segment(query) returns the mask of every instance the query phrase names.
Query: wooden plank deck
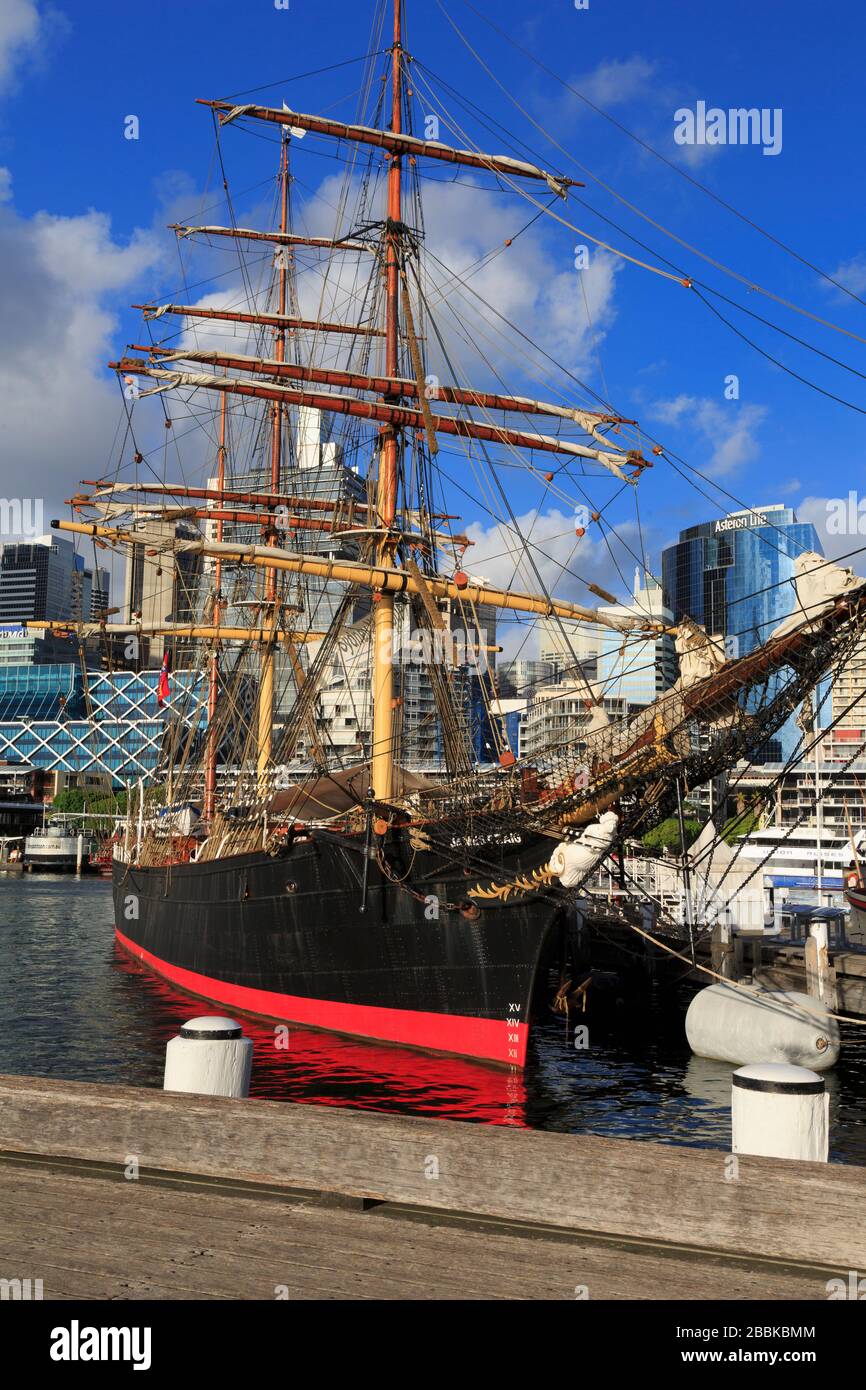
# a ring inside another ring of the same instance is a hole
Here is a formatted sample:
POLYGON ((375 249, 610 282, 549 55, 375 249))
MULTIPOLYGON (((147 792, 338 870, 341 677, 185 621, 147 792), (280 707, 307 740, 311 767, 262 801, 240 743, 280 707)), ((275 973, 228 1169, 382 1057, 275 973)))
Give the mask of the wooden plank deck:
POLYGON ((0 1163, 0 1270, 4 1277, 42 1278, 45 1299, 137 1300, 141 1299, 440 1300, 526 1300, 623 1299, 826 1300, 826 1281, 839 1271, 746 1257, 723 1257, 641 1241, 612 1240, 383 1204, 363 1212, 340 1209, 300 1194, 273 1196, 181 1179, 169 1188, 149 1179, 132 1182, 102 1172, 8 1159, 0 1163))
POLYGON ((866 1224, 859 1219, 866 1197, 866 1168, 740 1157, 734 1181, 725 1152, 404 1117, 327 1107, 173 1094, 152 1090, 0 1076, 0 1278, 42 1278, 46 1298, 274 1298, 279 1285, 292 1299, 574 1299, 584 1286, 592 1298, 826 1299, 826 1281, 866 1267, 866 1224), (134 1157, 139 1177, 123 1176, 134 1157))

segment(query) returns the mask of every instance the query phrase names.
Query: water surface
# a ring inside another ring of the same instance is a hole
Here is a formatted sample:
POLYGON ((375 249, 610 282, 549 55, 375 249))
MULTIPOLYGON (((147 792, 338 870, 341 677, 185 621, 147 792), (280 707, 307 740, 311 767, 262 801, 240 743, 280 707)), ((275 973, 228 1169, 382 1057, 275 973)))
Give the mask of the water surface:
MULTIPOLYGON (((683 1018, 691 992, 685 987, 621 1007, 609 1028, 592 1027, 588 1047, 577 1051, 561 1017, 552 1015, 534 1026, 527 1068, 522 1076, 479 1064, 290 1027, 288 1049, 278 1046, 285 1034, 248 1019, 244 1027, 255 1043, 252 1094, 269 1099, 327 1104, 724 1149, 730 1146, 730 1065, 692 1057, 684 1039, 683 1018)), ((143 970, 114 945, 111 885, 98 877, 0 874, 0 1072, 84 1081, 160 1087, 166 1045, 182 1022, 210 1009, 143 970)), ((845 1024, 842 1058, 827 1080, 831 1093, 831 1159, 866 1165, 866 1029, 845 1024)))

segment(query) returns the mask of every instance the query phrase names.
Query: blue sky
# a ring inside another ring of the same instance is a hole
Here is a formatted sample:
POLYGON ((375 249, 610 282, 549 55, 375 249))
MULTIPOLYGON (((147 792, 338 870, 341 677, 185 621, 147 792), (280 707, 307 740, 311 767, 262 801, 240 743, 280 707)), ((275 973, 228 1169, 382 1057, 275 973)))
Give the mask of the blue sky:
MULTIPOLYGON (((263 102, 355 119, 360 64, 294 82, 293 76, 366 53, 373 6, 356 0, 291 0, 287 12, 268 0, 153 3, 122 7, 104 0, 0 0, 0 287, 6 307, 0 352, 0 492, 21 476, 53 506, 80 476, 99 476, 111 453, 118 416, 116 385, 103 363, 143 331, 127 304, 176 290, 176 258, 166 220, 199 210, 213 154, 211 118, 194 100, 260 89, 263 102), (140 139, 124 140, 124 117, 139 117, 140 139)), ((569 0, 543 0, 537 5, 477 0, 477 9, 619 121, 734 207, 865 299, 862 58, 866 21, 857 3, 697 6, 594 0, 581 11, 569 0), (771 157, 755 145, 685 148, 674 142, 675 112, 700 102, 716 108, 753 107, 782 111, 782 151, 771 157)), ((562 213, 582 228, 655 265, 658 259, 628 240, 628 232, 698 279, 855 369, 847 372, 716 299, 710 300, 741 330, 793 371, 859 407, 859 412, 829 399, 772 365, 716 318, 692 291, 630 264, 600 259, 591 296, 597 352, 585 322, 575 326, 574 345, 542 287, 531 309, 533 332, 549 326, 579 376, 707 476, 703 496, 662 462, 640 482, 640 511, 655 571, 659 548, 682 527, 736 507, 784 501, 821 527, 828 500, 861 489, 866 416, 866 345, 792 311, 722 273, 648 224, 589 179, 562 213), (725 399, 725 380, 739 380, 739 400, 725 399)), ((577 177, 577 170, 509 100, 507 92, 569 153, 657 223, 781 298, 866 339, 866 309, 730 213, 566 92, 459 0, 444 7, 505 86, 499 89, 462 44, 436 1, 409 2, 408 46, 433 82, 444 79, 552 167, 577 177)), ((441 182, 432 189, 440 235, 476 254, 527 222, 527 207, 510 195, 487 199, 475 225, 471 189, 458 207, 441 182), (449 205, 460 227, 446 228, 449 205)), ((575 232, 549 221, 532 231, 532 252, 548 285, 574 284, 575 232)), ((251 188, 272 175, 274 144, 226 134, 225 147, 233 189, 251 188)), ((551 538, 568 528, 568 505, 512 479, 514 511, 551 517, 551 538)), ((305 178, 310 200, 333 169, 309 147, 305 178)), ((464 514, 489 552, 489 517, 464 496, 464 514)), ((466 130, 488 150, 505 146, 462 110, 466 130)), ((487 286, 514 292, 503 256, 487 286)), ((240 211, 261 212, 256 190, 238 199, 240 211)), ((855 536, 835 540, 838 553, 866 542, 855 536)), ((610 577, 597 554, 584 569, 610 577)))

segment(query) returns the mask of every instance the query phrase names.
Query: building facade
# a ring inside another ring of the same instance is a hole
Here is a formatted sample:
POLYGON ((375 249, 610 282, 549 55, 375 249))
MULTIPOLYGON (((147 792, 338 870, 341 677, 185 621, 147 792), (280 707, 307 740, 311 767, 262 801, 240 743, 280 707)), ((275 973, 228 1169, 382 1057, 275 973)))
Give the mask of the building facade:
MULTIPOLYGON (((646 706, 672 686, 677 676, 677 661, 674 637, 667 633, 648 637, 602 628, 596 660, 596 680, 606 697, 624 700, 628 705, 646 706)), ((662 586, 650 575, 641 576, 641 571, 636 568, 632 595, 628 603, 602 606, 599 611, 611 617, 638 617, 669 626, 673 620, 672 612, 664 604, 662 586)))
POLYGON ((518 658, 502 663, 497 669, 496 686, 501 699, 526 701, 537 687, 554 684, 560 675, 560 663, 558 659, 536 659, 518 658))
MULTIPOLYGON (((799 522, 793 509, 778 504, 730 514, 683 530, 677 542, 662 551, 663 601, 676 622, 685 615, 700 623, 710 635, 723 639, 729 657, 744 656, 767 641, 774 628, 795 609, 794 567, 797 556, 806 551, 824 554, 814 525, 799 522)), ((790 720, 774 738, 752 754, 757 761, 780 761, 792 755, 801 735, 790 720)), ((784 678, 780 673, 770 681, 781 683, 784 678)))
MULTIPOLYGON (((202 564, 200 554, 189 551, 156 550, 153 546, 129 545, 126 565, 123 612, 126 624, 140 620, 145 627, 158 626, 167 622, 180 623, 193 621, 197 612, 202 564)), ((200 539, 199 533, 185 523, 149 521, 133 526, 162 541, 168 546, 171 542, 200 539)), ((158 669, 163 659, 164 643, 162 637, 142 638, 141 664, 158 669)), ((188 644, 176 641, 174 666, 184 665, 188 644)))
POLYGON ((97 621, 109 605, 110 585, 110 576, 108 570, 86 565, 82 555, 75 554, 72 578, 72 619, 77 622, 97 621))
MULTIPOLYGON (((543 761, 545 753, 569 743, 579 747, 581 739, 589 729, 593 708, 586 682, 582 680, 567 680, 550 687, 538 689, 527 705, 521 733, 525 755, 543 761)), ((616 698, 602 698, 601 704, 611 723, 624 719, 629 711, 626 701, 616 698)))
POLYGON ((89 774, 110 779, 115 785, 151 775, 168 749, 181 746, 191 736, 201 745, 207 722, 205 675, 195 672, 176 672, 170 677, 170 699, 160 707, 157 701, 158 671, 127 672, 83 671, 80 664, 56 663, 30 666, 0 665, 0 759, 56 773, 89 774))
POLYGON ((0 546, 0 624, 21 623, 34 620, 71 619, 73 615, 73 577, 75 554, 73 544, 60 536, 47 535, 31 542, 10 542, 0 546))

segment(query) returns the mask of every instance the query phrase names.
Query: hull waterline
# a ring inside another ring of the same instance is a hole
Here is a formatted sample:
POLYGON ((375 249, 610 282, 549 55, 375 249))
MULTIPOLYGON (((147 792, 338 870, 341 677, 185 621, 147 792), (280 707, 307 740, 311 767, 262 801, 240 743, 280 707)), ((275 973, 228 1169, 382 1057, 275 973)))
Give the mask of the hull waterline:
MULTIPOLYGON (((146 967, 184 991, 230 1010, 267 1019, 522 1068, 525 1063, 533 999, 561 935, 563 911, 553 895, 534 894, 480 908, 467 900, 463 911, 438 907, 468 893, 462 869, 446 869, 429 854, 413 855, 413 891, 390 880, 390 868, 400 869, 392 848, 388 876, 371 862, 366 898, 362 887, 363 846, 346 838, 318 835, 279 859, 260 852, 207 863, 143 868, 114 864, 115 921, 118 945, 146 967)), ((529 861, 535 866, 549 854, 549 841, 509 856, 517 868, 529 861)))

